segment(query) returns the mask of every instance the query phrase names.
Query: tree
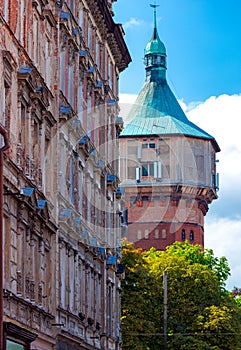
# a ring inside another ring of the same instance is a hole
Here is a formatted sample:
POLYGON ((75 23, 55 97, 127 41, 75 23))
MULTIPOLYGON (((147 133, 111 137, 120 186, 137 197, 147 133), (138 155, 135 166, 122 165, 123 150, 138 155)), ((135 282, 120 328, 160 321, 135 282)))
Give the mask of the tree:
POLYGON ((240 339, 241 325, 240 318, 241 314, 239 305, 224 288, 225 281, 229 274, 228 262, 225 258, 215 258, 211 250, 202 251, 200 246, 195 246, 188 243, 181 243, 177 242, 163 251, 157 251, 153 248, 146 252, 135 250, 132 244, 124 244, 123 251, 123 261, 126 266, 126 278, 123 282, 122 313, 123 347, 130 349, 160 349, 163 343, 163 274, 165 270, 168 277, 168 349, 205 349, 209 350, 236 349, 240 348, 240 339))
POLYGON ((187 241, 183 242, 185 243, 180 242, 176 242, 172 245, 167 247, 166 250, 167 254, 173 256, 182 256, 191 263, 198 263, 206 266, 215 273, 218 279, 221 286, 224 286, 226 281, 230 274, 230 268, 228 264, 227 259, 223 257, 218 258, 214 256, 213 250, 207 249, 202 250, 202 248, 199 244, 195 245, 191 244, 187 241))
POLYGON ((148 264, 140 250, 134 249, 133 244, 125 243, 122 250, 122 261, 125 266, 125 279, 122 283, 122 293, 121 297, 122 303, 122 318, 123 348, 130 349, 148 349, 149 345, 153 343, 153 336, 157 331, 155 320, 155 316, 158 311, 160 299, 156 292, 156 281, 154 276, 149 273, 148 264))

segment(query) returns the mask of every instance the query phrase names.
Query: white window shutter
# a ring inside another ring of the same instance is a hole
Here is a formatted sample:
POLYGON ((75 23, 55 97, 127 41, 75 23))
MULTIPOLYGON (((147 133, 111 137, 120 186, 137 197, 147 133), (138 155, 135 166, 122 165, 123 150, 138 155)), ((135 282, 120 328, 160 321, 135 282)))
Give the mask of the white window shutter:
POLYGON ((140 168, 138 167, 136 167, 136 181, 140 181, 140 168))
POLYGON ((161 161, 158 161, 157 164, 157 176, 158 178, 162 178, 162 166, 161 161))
POLYGON ((156 162, 154 162, 154 178, 157 178, 158 176, 158 163, 156 162))

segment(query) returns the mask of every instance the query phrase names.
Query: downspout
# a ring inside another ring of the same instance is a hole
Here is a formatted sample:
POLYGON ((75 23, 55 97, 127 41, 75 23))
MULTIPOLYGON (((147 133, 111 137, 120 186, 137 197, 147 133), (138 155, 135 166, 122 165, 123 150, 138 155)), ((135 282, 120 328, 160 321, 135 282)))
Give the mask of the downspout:
POLYGON ((0 122, 0 134, 3 138, 3 145, 0 149, 0 349, 4 349, 3 342, 3 264, 4 260, 3 255, 3 205, 4 201, 3 196, 3 158, 4 160, 3 152, 7 150, 10 146, 9 143, 8 134, 6 130, 2 125, 0 122))

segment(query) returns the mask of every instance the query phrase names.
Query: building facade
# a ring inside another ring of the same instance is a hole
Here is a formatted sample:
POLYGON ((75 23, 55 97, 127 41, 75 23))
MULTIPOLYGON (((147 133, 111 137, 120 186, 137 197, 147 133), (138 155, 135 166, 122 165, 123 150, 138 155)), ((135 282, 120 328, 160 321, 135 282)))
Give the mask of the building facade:
POLYGON ((121 212, 121 195, 118 190, 119 182, 118 171, 119 135, 123 127, 123 120, 119 117, 118 96, 118 76, 128 65, 131 59, 123 37, 122 27, 114 22, 112 4, 114 0, 102 1, 87 0, 79 1, 28 0, 16 1, 0 0, 0 118, 2 129, 7 130, 10 147, 4 153, 3 182, 3 213, 1 238, 3 246, 2 294, 2 348, 8 350, 43 349, 121 349, 120 312, 120 281, 123 270, 120 264, 121 212))
POLYGON ((154 27, 153 36, 146 46, 145 57, 146 81, 125 121, 125 126, 120 136, 121 156, 121 185, 125 190, 126 207, 128 212, 128 240, 135 243, 136 247, 147 249, 154 247, 161 250, 176 241, 188 241, 204 246, 204 218, 212 201, 217 198, 218 182, 218 174, 216 174, 216 153, 220 151, 218 144, 213 137, 188 120, 168 85, 166 78, 167 63, 166 49, 158 34, 156 23, 156 6, 152 5, 154 9, 154 27))

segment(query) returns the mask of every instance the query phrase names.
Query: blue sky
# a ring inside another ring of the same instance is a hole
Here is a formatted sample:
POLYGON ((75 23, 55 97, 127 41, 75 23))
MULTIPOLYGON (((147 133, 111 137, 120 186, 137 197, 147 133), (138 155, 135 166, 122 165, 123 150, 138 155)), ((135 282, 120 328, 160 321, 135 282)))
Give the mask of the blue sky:
MULTIPOLYGON (((220 185, 219 198, 210 205, 209 211, 205 219, 205 247, 213 249, 215 256, 226 256, 231 268, 231 276, 227 283, 227 288, 231 289, 235 286, 241 287, 241 142, 240 131, 241 105, 241 0, 160 0, 157 15, 159 36, 166 46, 168 67, 167 74, 167 81, 189 119, 207 132, 215 137, 221 149, 218 158, 217 170, 220 174, 220 185)), ((125 39, 132 57, 132 62, 126 70, 120 75, 120 97, 121 113, 124 117, 144 84, 145 74, 143 59, 145 46, 152 36, 153 26, 153 11, 149 5, 152 1, 119 0, 112 5, 115 13, 115 21, 123 24, 126 35, 125 39)))
MULTIPOLYGON (((241 91, 241 85, 240 81, 241 71, 241 0, 182 0, 161 0, 156 2, 160 4, 157 10, 158 28, 159 36, 166 46, 168 67, 167 76, 170 85, 176 96, 188 103, 192 101, 202 101, 212 95, 219 95, 223 93, 233 94, 241 91)), ((121 74, 120 83, 120 93, 138 93, 144 82, 145 72, 143 62, 145 44, 151 39, 153 24, 153 9, 148 5, 154 1, 146 0, 119 0, 112 5, 115 13, 115 21, 122 23, 125 31, 125 39, 132 57, 132 62, 126 70, 121 74)))

